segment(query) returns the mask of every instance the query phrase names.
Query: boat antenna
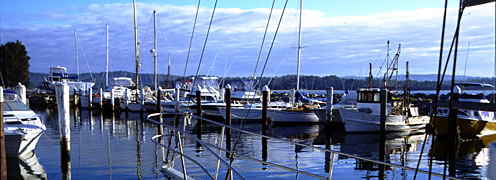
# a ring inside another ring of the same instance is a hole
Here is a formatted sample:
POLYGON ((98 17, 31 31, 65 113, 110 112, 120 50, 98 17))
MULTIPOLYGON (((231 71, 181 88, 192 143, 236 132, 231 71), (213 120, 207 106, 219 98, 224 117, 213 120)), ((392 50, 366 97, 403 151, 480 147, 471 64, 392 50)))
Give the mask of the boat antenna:
POLYGON ((466 77, 466 73, 468 58, 469 54, 470 42, 469 40, 467 49, 466 58, 465 65, 463 78, 462 82, 465 82, 466 77))
POLYGON ((79 81, 79 68, 78 53, 77 38, 77 32, 78 31, 74 30, 75 46, 75 50, 76 64, 77 78, 79 81))
POLYGON ((368 85, 368 87, 371 88, 373 87, 373 80, 372 67, 372 63, 369 63, 369 73, 368 82, 369 80, 368 85))

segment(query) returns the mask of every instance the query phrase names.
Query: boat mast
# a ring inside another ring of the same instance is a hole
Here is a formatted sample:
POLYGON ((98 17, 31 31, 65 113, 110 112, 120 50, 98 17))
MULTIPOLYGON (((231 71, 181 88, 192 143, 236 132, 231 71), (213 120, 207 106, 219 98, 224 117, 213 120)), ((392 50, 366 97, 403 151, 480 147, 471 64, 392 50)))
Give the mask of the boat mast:
MULTIPOLYGON (((133 4, 134 22, 134 27, 135 45, 135 54, 136 72, 136 91, 138 91, 139 77, 138 72, 139 60, 138 60, 139 58, 137 34, 137 26, 136 9, 136 0, 133 0, 133 4)), ((137 95, 139 93, 136 93, 136 97, 137 95)))
POLYGON ((106 89, 108 86, 108 67, 109 51, 109 26, 110 25, 106 24, 106 71, 105 76, 106 80, 105 85, 106 89))
POLYGON ((303 0, 300 0, 300 9, 299 26, 298 43, 298 50, 297 67, 297 77, 296 90, 298 91, 300 86, 300 82, 299 84, 300 78, 299 76, 300 72, 300 66, 301 48, 301 28, 302 14, 303 0))
POLYGON ((77 39, 77 32, 78 31, 74 30, 75 44, 75 50, 76 62, 77 76, 78 81, 79 79, 79 67, 78 58, 78 54, 77 39))
POLYGON ((157 85, 157 41, 156 24, 156 10, 153 11, 154 23, 154 48, 152 52, 153 53, 154 61, 154 90, 156 91, 158 90, 157 85))

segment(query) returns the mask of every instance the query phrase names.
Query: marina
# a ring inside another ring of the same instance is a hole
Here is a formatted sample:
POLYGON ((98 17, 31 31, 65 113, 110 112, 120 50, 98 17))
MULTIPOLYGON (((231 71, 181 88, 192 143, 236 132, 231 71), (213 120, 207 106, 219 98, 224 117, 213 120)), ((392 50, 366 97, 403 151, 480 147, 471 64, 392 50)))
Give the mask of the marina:
POLYGON ((492 0, 460 0, 457 4, 428 1, 387 3, 381 1, 353 3, 348 9, 341 7, 348 3, 320 1, 285 0, 238 2, 220 2, 216 0, 191 2, 175 1, 134 0, 123 3, 77 1, 50 9, 38 9, 49 6, 35 2, 22 12, 30 14, 30 19, 15 10, 20 6, 16 1, 0 7, 0 19, 7 17, 7 23, 0 26, 0 179, 224 179, 496 179, 496 24, 491 24, 496 18, 496 2, 492 0), (87 73, 80 73, 80 64, 87 69, 87 73), (461 57, 465 55, 465 66, 461 67, 461 57))
MULTIPOLYGON (((94 178, 103 179, 112 178, 127 179, 131 178, 154 179, 161 179, 165 177, 161 170, 162 160, 160 149, 151 139, 156 133, 157 127, 152 122, 140 119, 139 113, 128 113, 128 117, 123 113, 116 116, 109 116, 86 110, 77 110, 71 111, 71 153, 70 172, 62 172, 61 167, 60 154, 53 151, 59 149, 58 139, 59 135, 57 113, 52 109, 35 109, 47 127, 46 134, 40 140, 36 149, 35 154, 39 163, 34 165, 41 165, 45 171, 35 171, 31 176, 41 177, 60 178, 63 173, 70 173, 73 178, 94 178)), ((379 155, 379 134, 347 134, 341 131, 326 131, 322 125, 305 125, 307 126, 269 127, 269 136, 322 148, 328 143, 327 148, 365 158, 377 159, 379 155)), ((425 132, 416 133, 388 133, 386 140, 387 162, 411 167, 415 167, 419 156, 422 156, 421 169, 428 170, 429 160, 433 161, 433 172, 442 174, 444 167, 444 154, 448 151, 439 139, 430 139, 426 146, 425 152, 421 155, 420 149, 425 132)), ((268 139, 267 162, 275 163, 326 177, 328 173, 330 156, 322 151, 293 145, 268 139)), ((458 150, 460 157, 457 161, 466 163, 458 167, 460 171, 456 176, 462 178, 484 178, 488 170, 488 148, 484 143, 484 139, 476 139, 461 144, 458 150)), ((356 179, 361 178, 377 178, 379 174, 378 165, 373 163, 337 155, 333 165, 333 178, 339 179, 346 178, 356 179)), ((263 176, 269 179, 292 179, 297 178, 307 179, 312 177, 288 171, 261 163, 252 162, 244 159, 235 160, 234 165, 238 167, 246 178, 251 179, 263 176)), ((244 133, 240 139, 238 153, 262 160, 262 138, 244 133)), ((193 156, 211 171, 215 170, 215 164, 211 160, 212 156, 205 152, 199 151, 195 143, 185 143, 184 152, 193 156)), ((387 178, 394 179, 413 178, 414 171, 402 170, 398 168, 388 168, 385 173, 387 178)), ((212 125, 205 124, 202 139, 208 142, 214 142, 220 132, 220 128, 212 125)), ((201 170, 192 163, 188 163, 188 174, 200 178, 209 178, 201 170)), ((246 124, 243 129, 250 132, 261 133, 261 124, 246 124)), ((418 178, 426 179, 427 175, 419 173, 418 178)), ((169 118, 164 121, 171 124, 175 119, 169 118)), ((9 163, 17 161, 9 159, 9 163)), ((187 132, 194 133, 191 129, 187 132)), ((23 175, 31 175, 27 172, 23 175)))

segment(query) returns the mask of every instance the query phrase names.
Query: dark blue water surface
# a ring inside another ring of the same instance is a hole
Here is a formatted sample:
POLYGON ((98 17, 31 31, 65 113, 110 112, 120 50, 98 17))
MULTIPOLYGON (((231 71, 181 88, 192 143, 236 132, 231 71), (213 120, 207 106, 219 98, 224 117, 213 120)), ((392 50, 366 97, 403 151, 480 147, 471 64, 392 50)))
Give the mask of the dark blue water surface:
MULTIPOLYGON (((71 110, 71 133, 70 172, 63 172, 62 168, 59 138, 59 124, 56 109, 34 109, 47 127, 46 135, 41 137, 34 153, 49 179, 61 179, 63 175, 69 173, 72 179, 164 179, 165 175, 161 172, 162 160, 160 148, 152 142, 152 138, 157 132, 157 125, 142 118, 141 114, 129 113, 127 117, 124 113, 113 116, 97 112, 71 110)), ((320 125, 305 125, 307 126, 269 127, 269 135, 279 138, 323 148, 328 148, 345 153, 378 160, 380 140, 379 134, 347 134, 338 130, 331 130, 320 125)), ((387 162, 416 168, 418 157, 422 157, 420 168, 424 170, 429 170, 429 159, 432 159, 432 172, 443 173, 448 150, 446 140, 429 137, 422 155, 420 151, 426 134, 422 132, 411 132, 407 133, 386 134, 386 149, 385 158, 387 162)), ((305 147, 293 145, 268 139, 267 161, 283 166, 296 169, 317 175, 327 177, 330 165, 330 153, 305 147)), ((457 150, 456 177, 485 179, 489 154, 486 145, 490 139, 476 139, 462 143, 457 150)), ((379 165, 372 163, 347 157, 342 155, 335 155, 332 170, 332 178, 339 179, 378 179, 381 173, 379 165)), ((313 177, 300 173, 291 172, 280 168, 241 158, 236 158, 232 164, 242 175, 249 179, 313 179, 313 177)), ((233 130, 232 144, 237 144, 236 150, 237 154, 262 160, 264 158, 262 148, 262 137, 246 134, 239 135, 233 130)), ((214 175, 217 162, 205 148, 199 148, 193 140, 188 139, 184 140, 184 152, 198 161, 214 175)), ((413 179, 414 172, 386 166, 384 174, 386 179, 413 179)), ((215 143, 222 128, 204 122, 202 138, 205 142, 215 143)), ((187 173, 191 176, 203 179, 208 179, 204 172, 190 161, 186 161, 187 173)), ((244 129, 253 132, 261 132, 261 124, 245 124, 244 129)), ((192 134, 198 122, 194 118, 186 128, 192 134)), ((226 167, 221 165, 218 178, 224 179, 226 172, 226 167)), ((175 159, 175 169, 181 170, 181 159, 175 159)), ((9 173, 19 173, 11 170, 13 166, 21 166, 14 163, 9 163, 9 173)), ((427 175, 418 173, 417 179, 428 179, 427 175)), ((174 118, 168 118, 164 120, 170 124, 174 118)), ((224 151, 221 156, 227 160, 224 151)), ((442 179, 437 176, 432 179, 442 179)), ((40 175, 35 177, 44 177, 40 175)))

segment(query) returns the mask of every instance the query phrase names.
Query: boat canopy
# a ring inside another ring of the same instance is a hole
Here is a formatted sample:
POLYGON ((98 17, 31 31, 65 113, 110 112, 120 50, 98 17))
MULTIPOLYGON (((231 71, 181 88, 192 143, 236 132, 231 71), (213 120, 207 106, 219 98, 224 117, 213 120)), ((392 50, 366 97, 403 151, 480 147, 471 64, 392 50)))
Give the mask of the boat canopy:
POLYGON ((488 3, 496 1, 494 0, 463 0, 463 6, 466 7, 474 6, 488 3))
POLYGON ((117 78, 113 78, 111 84, 112 86, 116 86, 131 87, 135 86, 135 83, 133 82, 131 78, 127 77, 115 77, 117 78))
POLYGON ((462 83, 455 83, 455 86, 470 87, 475 87, 488 88, 486 87, 490 88, 494 88, 494 86, 490 84, 484 83, 477 83, 469 82, 466 82, 462 83))

